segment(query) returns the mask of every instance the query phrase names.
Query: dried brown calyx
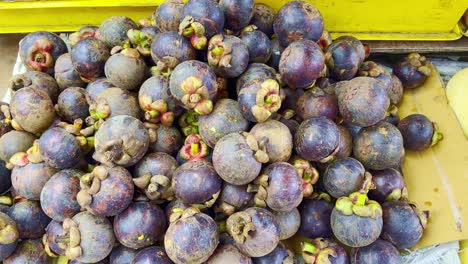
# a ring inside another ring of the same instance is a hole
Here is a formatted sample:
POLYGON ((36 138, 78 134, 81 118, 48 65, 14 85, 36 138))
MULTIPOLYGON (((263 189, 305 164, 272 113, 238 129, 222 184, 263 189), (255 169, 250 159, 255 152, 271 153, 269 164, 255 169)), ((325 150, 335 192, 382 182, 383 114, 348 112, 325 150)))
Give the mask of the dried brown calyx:
POLYGON ((294 157, 291 162, 302 179, 302 186, 303 196, 305 197, 309 197, 313 194, 314 190, 313 185, 316 184, 319 178, 319 173, 316 168, 311 165, 310 162, 299 157, 294 157))
POLYGON ((238 212, 233 214, 227 219, 226 224, 228 232, 237 243, 243 244, 246 240, 250 238, 250 232, 255 231, 255 227, 249 214, 245 212, 238 212))
POLYGON ((338 245, 337 244, 328 240, 322 238, 318 238, 313 240, 309 243, 310 242, 303 242, 301 245, 302 251, 302 255, 306 264, 331 264, 330 257, 336 258, 338 255, 334 247, 338 245))
POLYGON ((171 186, 171 179, 164 175, 152 175, 149 173, 139 177, 133 179, 135 186, 143 190, 148 199, 153 200, 158 200, 162 202, 174 199, 174 195, 171 186))
POLYGON ((96 166, 91 172, 84 175, 80 177, 80 190, 77 195, 77 201, 82 208, 82 209, 86 209, 92 203, 93 195, 96 195, 100 191, 101 185, 101 181, 104 181, 109 175, 108 169, 103 166, 96 166))
POLYGON ((63 222, 62 226, 63 228, 63 234, 55 238, 55 242, 63 249, 65 250, 65 255, 67 258, 72 260, 82 256, 83 252, 82 251, 82 247, 80 246, 81 240, 81 234, 77 224, 71 218, 66 218, 63 222))

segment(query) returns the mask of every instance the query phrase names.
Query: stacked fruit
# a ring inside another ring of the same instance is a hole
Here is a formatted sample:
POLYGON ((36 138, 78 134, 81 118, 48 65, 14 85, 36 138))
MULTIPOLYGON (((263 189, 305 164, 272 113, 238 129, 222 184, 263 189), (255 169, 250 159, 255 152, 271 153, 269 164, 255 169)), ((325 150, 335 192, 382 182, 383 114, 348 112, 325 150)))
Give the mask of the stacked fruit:
POLYGON ((269 6, 248 0, 192 0, 188 1, 170 0, 160 5, 152 16, 137 23, 126 17, 110 17, 98 27, 88 26, 70 35, 71 50, 53 33, 37 32, 27 35, 20 43, 21 58, 29 72, 13 77, 11 88, 14 92, 11 103, 1 105, 0 170, 1 174, 0 259, 8 263, 46 263, 49 257, 65 256, 76 263, 255 263, 397 263, 401 261, 397 250, 414 246, 422 237, 428 216, 407 199, 407 190, 400 169, 406 149, 419 152, 435 144, 442 136, 425 116, 415 115, 399 120, 396 108, 404 91, 422 85, 432 70, 423 56, 411 54, 395 66, 392 74, 375 62, 366 60, 369 49, 353 36, 341 37, 332 42, 318 10, 306 2, 289 2, 276 13, 269 6), (302 236, 302 251, 294 255, 282 242, 298 234, 302 236), (353 248, 348 253, 343 246, 353 248))

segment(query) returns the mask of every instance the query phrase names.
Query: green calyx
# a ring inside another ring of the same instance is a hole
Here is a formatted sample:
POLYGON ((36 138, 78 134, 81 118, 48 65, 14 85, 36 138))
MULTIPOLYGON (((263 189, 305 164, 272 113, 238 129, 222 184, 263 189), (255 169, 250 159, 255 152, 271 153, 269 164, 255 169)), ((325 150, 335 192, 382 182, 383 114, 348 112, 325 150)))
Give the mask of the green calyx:
POLYGON ((248 239, 250 238, 250 232, 255 231, 255 227, 249 214, 245 212, 238 212, 231 215, 226 221, 227 231, 236 242, 242 244, 248 239))
POLYGON ((349 197, 342 197, 338 199, 336 203, 335 208, 345 215, 355 215, 363 217, 378 218, 382 216, 382 209, 379 203, 375 201, 368 199, 365 193, 356 192, 349 195, 349 197))
POLYGON ((200 115, 205 115, 210 113, 213 109, 213 102, 210 100, 210 96, 207 88, 199 77, 191 76, 182 81, 181 86, 182 91, 186 94, 181 98, 182 103, 188 108, 193 110, 200 115))
POLYGON ((431 142, 431 146, 434 146, 444 138, 443 134, 439 131, 438 130, 438 125, 435 123, 433 123, 433 129, 434 131, 431 142))
POLYGON ((269 176, 265 174, 263 174, 259 176, 252 182, 254 183, 249 184, 247 188, 247 192, 250 192, 255 193, 254 198, 254 202, 256 206, 264 208, 266 207, 266 203, 267 195, 268 195, 267 191, 269 176))
POLYGON ((337 257, 336 250, 333 248, 337 245, 322 238, 318 238, 313 240, 309 243, 310 242, 304 242, 301 244, 302 250, 302 255, 306 263, 317 264, 331 264, 330 257, 337 257))
POLYGON ((231 67, 230 63, 232 58, 231 56, 232 48, 232 44, 223 41, 223 35, 219 34, 212 37, 209 43, 208 48, 208 62, 210 66, 227 67, 231 67))
POLYGON ((253 115, 257 120, 259 122, 263 122, 267 120, 271 115, 279 110, 281 106, 282 101, 282 97, 280 93, 280 89, 279 84, 276 80, 272 79, 268 79, 261 83, 260 87, 256 94, 256 103, 251 110, 253 115))
POLYGON ((179 26, 179 34, 190 39, 192 46, 196 49, 201 50, 205 48, 208 42, 206 37, 205 36, 205 29, 203 25, 195 20, 194 18, 190 16, 186 16, 181 22, 179 26))

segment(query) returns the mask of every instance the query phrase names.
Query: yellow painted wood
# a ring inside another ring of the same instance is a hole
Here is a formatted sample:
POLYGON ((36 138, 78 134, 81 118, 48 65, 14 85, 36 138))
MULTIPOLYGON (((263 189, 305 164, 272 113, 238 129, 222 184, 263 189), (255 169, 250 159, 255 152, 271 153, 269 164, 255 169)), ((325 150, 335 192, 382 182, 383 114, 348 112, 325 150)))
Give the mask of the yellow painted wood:
MULTIPOLYGON (((468 7, 468 1, 464 0, 379 0, 308 0, 320 10, 325 20, 325 26, 331 32, 333 37, 352 34, 363 40, 453 40, 462 36, 457 24, 464 12, 468 7)), ((32 32, 38 30, 61 31, 73 31, 86 24, 98 25, 106 18, 113 15, 125 15, 137 20, 150 15, 162 0, 95 0, 84 0, 52 1, 32 1, 0 2, 0 33, 32 32)), ((277 10, 289 0, 258 0, 257 2, 267 3, 277 10)))

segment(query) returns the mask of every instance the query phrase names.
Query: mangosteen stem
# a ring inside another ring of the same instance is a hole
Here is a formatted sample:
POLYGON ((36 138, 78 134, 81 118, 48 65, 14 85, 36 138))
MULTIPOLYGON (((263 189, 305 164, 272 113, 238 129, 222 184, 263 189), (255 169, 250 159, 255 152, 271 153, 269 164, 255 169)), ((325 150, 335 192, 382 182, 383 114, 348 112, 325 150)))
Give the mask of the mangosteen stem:
POLYGON ((442 140, 443 140, 444 137, 442 133, 436 130, 435 132, 434 130, 434 133, 432 137, 431 146, 435 146, 436 144, 442 140))
POLYGON ((358 205, 362 206, 366 204, 367 196, 368 195, 362 194, 358 194, 357 199, 355 203, 357 205, 358 205))
POLYGON ((0 196, 0 204, 7 205, 12 205, 13 203, 13 201, 11 197, 7 196, 0 196))
POLYGON ((317 248, 312 244, 307 242, 303 242, 302 245, 302 251, 305 252, 313 254, 315 254, 319 252, 319 249, 317 248))
POLYGON ((221 46, 216 46, 215 48, 211 50, 212 54, 217 57, 221 56, 221 54, 222 56, 224 52, 224 48, 221 46))
POLYGON ((63 244, 68 245, 70 242, 70 234, 68 233, 65 234, 56 236, 54 239, 55 243, 59 244, 63 244))

